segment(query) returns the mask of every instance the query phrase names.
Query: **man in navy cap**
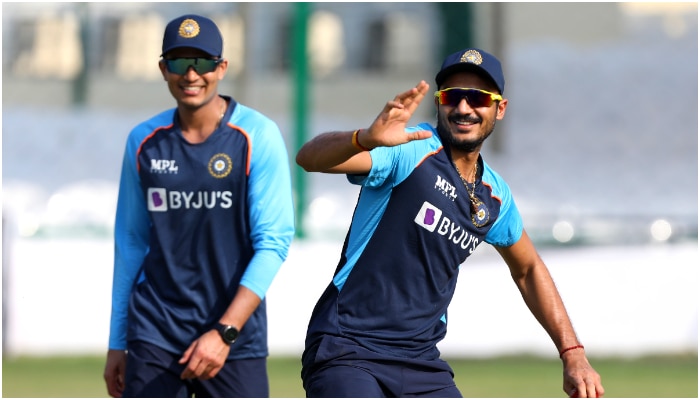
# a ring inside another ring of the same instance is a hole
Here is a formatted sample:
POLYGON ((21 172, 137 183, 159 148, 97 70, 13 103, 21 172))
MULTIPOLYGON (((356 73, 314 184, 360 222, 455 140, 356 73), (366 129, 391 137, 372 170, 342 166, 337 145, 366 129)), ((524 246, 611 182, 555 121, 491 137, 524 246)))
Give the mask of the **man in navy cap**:
POLYGON ((333 278, 314 308, 308 327, 302 362, 302 380, 308 397, 461 397, 449 365, 441 359, 437 344, 446 336, 449 305, 455 290, 460 267, 483 241, 495 247, 504 260, 527 306, 552 340, 564 366, 564 391, 571 397, 598 397, 604 394, 599 374, 591 367, 550 274, 528 236, 508 185, 479 155, 483 143, 492 132, 497 121, 504 118, 508 102, 504 96, 505 80, 499 59, 481 49, 469 48, 447 56, 436 78, 435 105, 437 109, 437 126, 425 122, 411 127, 405 126, 430 88, 425 81, 388 102, 369 128, 320 133, 299 150, 295 161, 307 171, 344 174, 350 182, 362 188, 333 278))
POLYGON ((227 72, 228 62, 222 57, 223 39, 214 21, 200 15, 184 15, 169 22, 165 29, 159 68, 177 105, 137 125, 127 137, 119 189, 114 236, 115 250, 110 337, 104 376, 111 397, 270 397, 266 362, 268 354, 265 294, 287 255, 294 232, 294 216, 288 154, 279 127, 264 115, 218 92, 218 85, 227 72))

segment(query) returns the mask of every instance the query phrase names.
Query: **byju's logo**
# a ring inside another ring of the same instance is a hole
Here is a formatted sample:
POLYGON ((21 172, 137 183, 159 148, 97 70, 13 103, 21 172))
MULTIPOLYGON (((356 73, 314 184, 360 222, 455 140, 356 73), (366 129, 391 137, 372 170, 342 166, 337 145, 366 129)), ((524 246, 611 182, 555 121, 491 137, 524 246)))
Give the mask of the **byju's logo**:
POLYGON ((178 166, 176 164, 175 160, 171 160, 151 159, 151 164, 150 173, 157 173, 161 174, 165 173, 170 174, 177 174, 178 170, 178 166))
POLYGON ((421 208, 414 220, 418 224, 430 232, 436 233, 445 238, 454 245, 458 245, 463 249, 468 250, 470 255, 473 252, 480 242, 479 238, 455 223, 447 215, 443 216, 443 211, 426 201, 421 208))
POLYGON ((195 192, 173 191, 168 191, 164 188, 149 188, 147 191, 147 206, 149 211, 154 212, 165 212, 171 210, 186 209, 184 210, 197 209, 208 209, 219 208, 228 209, 233 206, 233 193, 230 191, 199 191, 195 192))
POLYGON ((162 188, 149 188, 147 192, 148 204, 148 211, 158 211, 162 212, 168 210, 166 189, 162 188))
POLYGON ((426 201, 421 208, 416 217, 414 221, 419 225, 431 232, 434 232, 437 225, 442 215, 442 211, 430 203, 426 201))

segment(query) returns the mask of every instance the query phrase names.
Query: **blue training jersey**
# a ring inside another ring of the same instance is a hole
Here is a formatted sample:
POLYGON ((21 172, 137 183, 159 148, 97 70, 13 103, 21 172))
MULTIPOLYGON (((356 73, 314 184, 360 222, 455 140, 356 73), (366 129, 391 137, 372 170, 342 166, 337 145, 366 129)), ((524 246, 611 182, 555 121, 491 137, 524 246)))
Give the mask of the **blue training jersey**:
POLYGON ((459 267, 482 241, 497 246, 509 246, 518 241, 522 233, 522 221, 507 183, 480 158, 475 194, 483 204, 482 213, 475 222, 472 217, 469 195, 435 129, 428 124, 421 124, 408 131, 431 130, 433 137, 394 147, 379 147, 371 150, 372 168, 368 175, 348 175, 349 181, 362 186, 357 204, 334 277, 316 305, 308 326, 304 363, 305 369, 318 360, 349 355, 333 354, 333 349, 319 346, 323 336, 346 337, 376 354, 394 357, 430 360, 440 357, 436 345, 446 335, 447 309, 456 288, 459 267))
POLYGON ((265 294, 287 255, 294 233, 294 208, 287 150, 278 126, 258 112, 224 96, 230 103, 220 125, 205 142, 194 144, 187 142, 182 135, 175 109, 167 110, 136 126, 128 136, 121 174, 115 225, 115 255, 109 349, 125 349, 127 341, 137 340, 148 342, 175 353, 181 353, 223 315, 241 284, 256 293, 263 301, 241 330, 239 339, 233 345, 229 359, 264 357, 268 355, 265 294))

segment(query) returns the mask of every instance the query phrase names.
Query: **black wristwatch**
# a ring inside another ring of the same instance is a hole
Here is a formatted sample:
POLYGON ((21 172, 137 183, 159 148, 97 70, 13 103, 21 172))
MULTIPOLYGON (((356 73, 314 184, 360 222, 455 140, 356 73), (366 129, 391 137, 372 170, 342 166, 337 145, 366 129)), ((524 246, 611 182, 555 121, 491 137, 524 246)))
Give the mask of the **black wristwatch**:
POLYGON ((239 331, 236 327, 228 325, 223 325, 217 321, 215 325, 215 329, 219 332, 223 341, 228 344, 231 345, 236 341, 239 335, 239 331))

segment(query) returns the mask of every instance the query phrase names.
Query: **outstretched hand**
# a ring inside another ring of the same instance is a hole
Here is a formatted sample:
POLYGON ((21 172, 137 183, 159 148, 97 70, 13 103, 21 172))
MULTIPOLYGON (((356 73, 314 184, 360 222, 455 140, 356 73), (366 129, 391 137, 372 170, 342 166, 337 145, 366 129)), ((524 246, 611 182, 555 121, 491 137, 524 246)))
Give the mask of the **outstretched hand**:
POLYGON ((427 131, 418 131, 410 133, 405 132, 406 127, 413 114, 420 104, 428 92, 429 86, 425 81, 421 81, 415 87, 397 95, 394 99, 387 102, 383 109, 368 129, 360 131, 360 142, 367 147, 372 148, 380 146, 395 146, 415 140, 425 139, 431 136, 433 132, 427 131))

